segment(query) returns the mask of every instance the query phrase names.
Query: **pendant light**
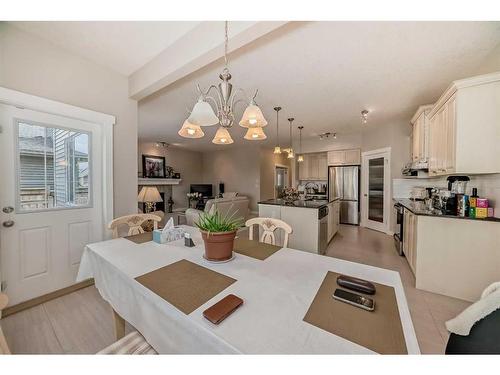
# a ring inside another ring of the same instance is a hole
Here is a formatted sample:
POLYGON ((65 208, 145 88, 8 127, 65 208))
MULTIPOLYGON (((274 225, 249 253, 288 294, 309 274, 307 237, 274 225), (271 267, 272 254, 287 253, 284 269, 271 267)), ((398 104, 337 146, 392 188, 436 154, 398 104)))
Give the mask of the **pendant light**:
POLYGON ((255 141, 256 140, 263 140, 267 138, 262 128, 263 127, 249 127, 244 137, 244 139, 255 141))
POLYGON ((231 144, 234 142, 229 133, 227 129, 223 127, 219 127, 212 142, 213 143, 222 145, 231 144))
POLYGON ((279 139, 279 112, 282 108, 278 106, 279 107, 274 107, 274 109, 276 112, 276 145, 274 149, 274 154, 281 154, 282 151, 281 150, 279 139))
POLYGON ((187 138, 200 138, 204 136, 204 133, 200 126, 190 123, 189 120, 185 120, 181 128, 178 133, 181 136, 187 138))
MULTIPOLYGON (((198 84, 197 87, 199 97, 188 119, 189 124, 200 126, 209 126, 218 125, 224 129, 219 128, 212 142, 218 144, 228 144, 233 143, 228 131, 232 127, 235 120, 234 108, 237 103, 243 100, 248 104, 239 123, 240 126, 247 128, 265 127, 268 124, 261 110, 256 103, 255 99, 258 93, 257 89, 253 96, 248 96, 243 89, 234 90, 231 81, 232 76, 229 71, 228 62, 228 23, 226 20, 224 30, 224 67, 219 77, 220 81, 216 84, 210 85, 206 90, 202 90, 198 84), (245 98, 236 100, 237 95, 240 91, 243 92, 245 98), (216 95, 211 94, 214 90, 216 95)), ((184 124, 179 133, 182 137, 191 138, 204 136, 201 130, 195 129, 195 134, 191 134, 194 130, 183 130, 184 124)), ((262 129, 257 131, 253 130, 248 133, 252 140, 259 140, 267 138, 262 129)))
POLYGON ((290 159, 294 158, 294 154, 292 146, 292 124, 294 120, 294 118, 288 118, 288 120, 290 123, 290 145, 288 149, 287 150, 288 154, 287 158, 290 159))
POLYGON ((299 131, 299 152, 300 154, 297 159, 297 162, 303 162, 304 160, 302 152, 302 130, 304 127, 302 126, 300 126, 298 127, 299 131))

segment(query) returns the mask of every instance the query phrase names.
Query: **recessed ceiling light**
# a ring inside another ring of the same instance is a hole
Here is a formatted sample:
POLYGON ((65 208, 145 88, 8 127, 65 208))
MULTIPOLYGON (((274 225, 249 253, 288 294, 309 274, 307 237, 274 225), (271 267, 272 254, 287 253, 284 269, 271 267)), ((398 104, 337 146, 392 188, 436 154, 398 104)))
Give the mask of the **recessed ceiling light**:
POLYGON ((365 109, 361 111, 361 115, 362 123, 365 124, 367 123, 368 119, 368 115, 369 111, 365 109))

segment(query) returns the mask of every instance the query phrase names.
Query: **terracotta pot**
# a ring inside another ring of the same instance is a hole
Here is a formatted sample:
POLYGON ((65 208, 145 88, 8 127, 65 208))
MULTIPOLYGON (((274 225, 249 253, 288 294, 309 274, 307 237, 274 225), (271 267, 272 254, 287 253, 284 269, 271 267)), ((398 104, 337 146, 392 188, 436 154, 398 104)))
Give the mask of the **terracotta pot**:
POLYGON ((205 259, 212 261, 225 261, 231 259, 233 251, 234 241, 236 235, 236 231, 227 232, 223 232, 209 233, 205 231, 200 230, 203 239, 205 244, 205 259))

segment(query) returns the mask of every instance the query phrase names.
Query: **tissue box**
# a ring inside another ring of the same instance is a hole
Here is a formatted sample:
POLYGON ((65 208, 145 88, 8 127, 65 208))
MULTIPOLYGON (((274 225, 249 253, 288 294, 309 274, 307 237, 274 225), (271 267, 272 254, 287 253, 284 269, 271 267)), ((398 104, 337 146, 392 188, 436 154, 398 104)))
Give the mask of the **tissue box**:
POLYGON ((161 244, 181 239, 184 237, 184 231, 182 228, 178 227, 174 227, 169 229, 164 232, 162 230, 158 229, 154 230, 153 233, 153 241, 157 243, 161 244))

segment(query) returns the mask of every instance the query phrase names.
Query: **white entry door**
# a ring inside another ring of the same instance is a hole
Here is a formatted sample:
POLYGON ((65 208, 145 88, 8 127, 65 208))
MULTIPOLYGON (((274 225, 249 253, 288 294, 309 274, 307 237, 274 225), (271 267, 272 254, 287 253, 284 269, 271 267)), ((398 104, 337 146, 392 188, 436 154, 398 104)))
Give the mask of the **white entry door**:
POLYGON ((102 240, 104 235, 103 222, 103 137, 101 125, 4 104, 0 104, 0 250, 1 280, 12 305, 74 284, 82 252, 86 244, 102 240))
POLYGON ((389 233, 390 229, 389 226, 390 200, 391 182, 390 171, 390 148, 381 149, 362 153, 362 213, 362 225, 368 228, 383 232, 389 233))

